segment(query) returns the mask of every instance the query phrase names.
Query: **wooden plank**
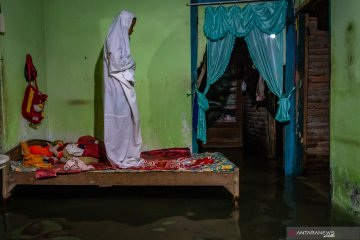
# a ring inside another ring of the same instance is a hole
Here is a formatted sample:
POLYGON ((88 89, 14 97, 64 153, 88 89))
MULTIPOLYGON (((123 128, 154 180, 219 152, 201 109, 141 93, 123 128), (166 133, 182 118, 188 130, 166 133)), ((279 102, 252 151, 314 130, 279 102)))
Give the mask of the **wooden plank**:
POLYGON ((224 184, 228 184, 233 182, 234 173, 195 172, 106 172, 108 173, 100 172, 85 172, 74 174, 69 174, 59 175, 56 177, 36 180, 34 172, 26 173, 12 171, 11 175, 12 175, 11 182, 17 185, 82 185, 109 186, 150 186, 148 185, 160 186, 224 186, 224 184))
POLYGON ((297 72, 295 80, 297 88, 296 89, 296 122, 297 120, 296 129, 296 135, 297 157, 301 163, 304 168, 304 165, 304 136, 304 126, 306 126, 304 123, 305 119, 304 112, 304 108, 306 108, 305 94, 306 90, 307 82, 307 72, 308 64, 306 56, 307 52, 307 41, 306 43, 307 36, 306 32, 307 27, 306 18, 306 14, 299 13, 297 17, 298 25, 297 37, 298 41, 297 48, 297 72))
POLYGON ((3 199, 6 199, 11 196, 10 195, 11 189, 9 189, 10 184, 9 175, 9 162, 2 170, 2 193, 3 199))
POLYGON ((56 185, 79 186, 97 186, 101 187, 122 186, 223 186, 232 194, 235 206, 238 207, 239 193, 239 169, 235 168, 233 172, 150 172, 85 172, 74 174, 58 175, 58 177, 36 180, 34 172, 17 172, 11 171, 4 174, 3 184, 6 188, 3 188, 3 198, 5 199, 9 197, 13 189, 18 185, 56 185))
POLYGON ((330 77, 329 78, 330 70, 330 50, 329 31, 320 31, 318 28, 318 17, 308 17, 308 30, 306 33, 308 36, 308 57, 309 63, 308 70, 307 103, 307 109, 306 114, 307 118, 306 125, 306 145, 305 149, 306 159, 306 173, 319 173, 319 166, 322 165, 324 173, 328 172, 329 161, 327 160, 329 153, 329 115, 330 77), (313 161, 321 161, 321 164, 318 164, 313 161))

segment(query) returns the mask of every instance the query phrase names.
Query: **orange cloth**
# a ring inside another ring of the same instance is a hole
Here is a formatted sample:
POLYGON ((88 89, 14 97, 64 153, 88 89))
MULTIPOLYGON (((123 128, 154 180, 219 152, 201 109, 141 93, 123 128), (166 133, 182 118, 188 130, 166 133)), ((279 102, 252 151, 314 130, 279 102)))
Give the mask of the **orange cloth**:
POLYGON ((53 166, 50 164, 44 163, 43 158, 42 156, 33 154, 31 153, 30 152, 28 144, 26 142, 22 142, 21 144, 22 150, 23 160, 24 158, 23 165, 26 167, 31 167, 46 168, 50 168, 53 166))
POLYGON ((32 145, 34 146, 29 146, 29 150, 31 154, 33 154, 43 156, 49 157, 53 156, 53 153, 49 151, 50 146, 43 147, 39 145, 32 145))

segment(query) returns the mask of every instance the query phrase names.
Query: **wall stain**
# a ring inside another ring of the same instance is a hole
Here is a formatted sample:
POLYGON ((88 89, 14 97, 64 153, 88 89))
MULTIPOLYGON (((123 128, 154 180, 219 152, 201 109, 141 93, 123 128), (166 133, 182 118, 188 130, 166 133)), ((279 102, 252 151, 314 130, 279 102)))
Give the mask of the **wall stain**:
POLYGON ((92 103, 92 101, 88 100, 76 99, 72 99, 74 100, 68 100, 67 102, 71 105, 84 105, 92 103))
POLYGON ((355 82, 356 78, 355 68, 354 64, 355 60, 355 56, 353 55, 355 48, 356 43, 355 34, 355 29, 354 24, 355 23, 351 22, 347 25, 346 30, 345 36, 346 44, 346 56, 347 66, 346 64, 348 79, 348 86, 350 91, 352 89, 351 84, 355 82))
POLYGON ((360 142, 355 136, 354 138, 343 136, 334 135, 333 140, 336 141, 342 142, 342 143, 350 145, 357 147, 360 147, 360 142))
POLYGON ((350 199, 351 205, 351 211, 355 213, 359 213, 360 211, 360 188, 357 183, 352 183, 348 181, 346 181, 345 184, 346 190, 347 188, 348 195, 350 199))

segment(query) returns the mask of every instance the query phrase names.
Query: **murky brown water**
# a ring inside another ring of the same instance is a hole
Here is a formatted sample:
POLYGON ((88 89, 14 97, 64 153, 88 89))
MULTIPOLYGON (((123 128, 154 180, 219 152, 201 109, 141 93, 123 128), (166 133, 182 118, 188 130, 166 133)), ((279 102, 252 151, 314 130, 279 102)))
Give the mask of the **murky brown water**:
POLYGON ((284 177, 276 164, 267 160, 251 157, 243 158, 241 152, 223 150, 223 154, 240 166, 240 206, 238 210, 233 209, 232 197, 225 189, 218 187, 122 187, 103 188, 91 187, 17 187, 9 202, 1 207, 2 212, 0 220, 0 239, 54 239, 115 240, 119 239, 130 240, 135 239, 178 240, 215 240, 219 239, 266 240, 286 239, 286 226, 359 226, 357 222, 341 211, 333 209, 328 199, 310 187, 300 178, 296 179, 284 177))

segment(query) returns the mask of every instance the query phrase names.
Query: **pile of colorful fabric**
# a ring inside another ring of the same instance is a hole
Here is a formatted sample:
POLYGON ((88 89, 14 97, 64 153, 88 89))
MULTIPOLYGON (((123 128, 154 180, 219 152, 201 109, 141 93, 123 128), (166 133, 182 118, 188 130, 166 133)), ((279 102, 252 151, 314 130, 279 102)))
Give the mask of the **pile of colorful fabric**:
POLYGON ((44 162, 44 156, 48 156, 48 152, 47 148, 44 148, 40 146, 31 146, 30 149, 28 145, 26 142, 22 142, 21 145, 22 149, 23 161, 23 165, 26 167, 48 168, 52 168, 52 164, 44 162))
POLYGON ((141 158, 144 159, 144 164, 139 167, 120 169, 112 166, 110 162, 106 160, 105 148, 96 139, 89 136, 80 137, 78 143, 72 143, 64 144, 59 147, 57 142, 56 147, 52 145, 43 147, 39 146, 28 146, 25 142, 21 144, 23 158, 22 162, 13 160, 11 165, 13 170, 24 172, 34 171, 36 179, 55 177, 59 174, 67 174, 78 173, 84 171, 121 172, 156 171, 231 171, 235 166, 220 153, 208 153, 192 154, 189 148, 169 148, 141 152, 141 158), (56 158, 62 156, 59 161, 49 161, 50 158, 56 158), (54 155, 54 148, 56 148, 56 157, 54 155))
POLYGON ((76 143, 65 143, 62 141, 56 141, 52 143, 44 141, 45 144, 28 146, 27 142, 20 142, 22 156, 22 160, 20 164, 17 162, 12 164, 12 168, 19 169, 24 168, 36 170, 36 178, 52 177, 61 172, 71 173, 91 170, 96 169, 90 164, 97 163, 101 160, 106 160, 106 155, 105 148, 102 142, 95 138, 90 136, 81 136, 76 143))

